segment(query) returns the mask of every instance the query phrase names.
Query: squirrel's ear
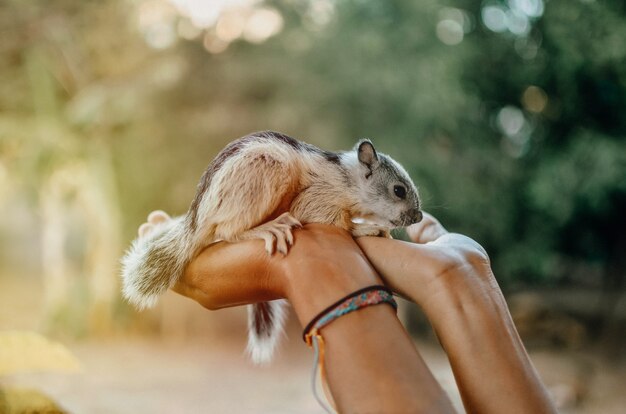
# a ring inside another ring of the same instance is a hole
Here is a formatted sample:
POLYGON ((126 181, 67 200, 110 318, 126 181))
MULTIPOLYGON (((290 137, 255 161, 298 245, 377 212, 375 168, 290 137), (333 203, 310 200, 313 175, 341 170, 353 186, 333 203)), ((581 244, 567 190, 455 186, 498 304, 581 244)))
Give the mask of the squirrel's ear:
POLYGON ((357 153, 359 161, 364 164, 370 168, 374 166, 378 161, 378 156, 374 147, 371 141, 367 139, 362 139, 356 144, 355 149, 357 153))

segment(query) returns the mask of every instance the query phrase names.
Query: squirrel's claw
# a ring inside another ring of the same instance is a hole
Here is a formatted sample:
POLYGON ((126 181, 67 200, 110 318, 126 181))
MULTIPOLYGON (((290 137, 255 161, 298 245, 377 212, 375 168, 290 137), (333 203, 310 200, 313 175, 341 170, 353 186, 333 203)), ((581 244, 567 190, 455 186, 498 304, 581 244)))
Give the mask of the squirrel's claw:
POLYGON ((265 232, 261 234, 258 235, 265 241, 265 250, 267 251, 269 255, 272 255, 274 252, 275 241, 275 237, 273 233, 269 232, 265 232))
MULTIPOLYGON (((276 237, 276 245, 277 251, 285 255, 288 253, 289 248, 287 244, 287 237, 285 233, 286 232, 282 232, 276 231, 274 233, 276 237)), ((290 229, 285 230, 290 232, 290 229)))

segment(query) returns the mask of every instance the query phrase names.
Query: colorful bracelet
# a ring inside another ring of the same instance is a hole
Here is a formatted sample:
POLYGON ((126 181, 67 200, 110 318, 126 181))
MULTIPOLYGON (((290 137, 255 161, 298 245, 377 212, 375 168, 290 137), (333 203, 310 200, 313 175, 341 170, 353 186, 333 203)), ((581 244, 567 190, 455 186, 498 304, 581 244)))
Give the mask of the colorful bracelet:
POLYGON ((307 345, 314 348, 315 354, 315 360, 312 378, 312 387, 315 398, 319 403, 327 412, 331 413, 331 410, 318 395, 316 387, 317 381, 317 371, 319 369, 322 382, 327 399, 332 402, 332 398, 328 389, 324 364, 324 340, 320 332, 321 329, 340 317, 363 308, 383 303, 386 303, 397 309, 397 304, 394 299, 392 293, 387 287, 380 285, 374 285, 359 290, 350 294, 339 300, 318 314, 305 328, 303 332, 303 338, 307 345))

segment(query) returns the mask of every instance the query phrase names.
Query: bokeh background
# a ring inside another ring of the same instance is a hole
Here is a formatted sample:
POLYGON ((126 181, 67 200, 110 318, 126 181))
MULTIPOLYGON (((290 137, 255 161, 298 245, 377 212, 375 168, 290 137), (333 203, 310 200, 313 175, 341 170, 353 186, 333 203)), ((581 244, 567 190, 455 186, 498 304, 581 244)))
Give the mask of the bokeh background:
MULTIPOLYGON (((253 131, 275 129, 330 150, 349 149, 358 138, 370 137, 378 148, 403 163, 421 189, 426 210, 436 215, 449 229, 467 234, 485 245, 531 356, 564 413, 623 413, 626 409, 626 219, 626 4, 620 0, 105 0, 0 0, 0 412, 27 412, 25 408, 57 403, 58 410, 77 413, 261 413, 320 412, 309 391, 310 352, 298 339, 298 326, 292 321, 290 337, 273 367, 254 368, 244 359, 245 310, 210 311, 170 293, 155 310, 137 313, 119 298, 119 259, 149 211, 159 208, 175 214, 186 212, 203 169, 227 142, 253 131)), ((431 367, 459 406, 448 364, 418 310, 407 305, 402 316, 431 367)))

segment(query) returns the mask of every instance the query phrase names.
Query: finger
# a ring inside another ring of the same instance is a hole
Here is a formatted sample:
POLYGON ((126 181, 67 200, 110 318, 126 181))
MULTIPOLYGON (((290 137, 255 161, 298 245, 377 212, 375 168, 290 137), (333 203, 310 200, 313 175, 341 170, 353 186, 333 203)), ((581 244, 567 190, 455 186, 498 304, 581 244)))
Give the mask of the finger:
POLYGON ((139 227, 138 232, 139 237, 144 237, 148 235, 152 230, 153 228, 152 224, 146 223, 144 223, 139 227))
POLYGON ((273 233, 276 239, 276 250, 284 255, 286 255, 288 251, 288 249, 284 234, 283 232, 277 229, 271 229, 270 231, 273 233))
POLYGON ((147 219, 148 223, 155 224, 161 223, 170 220, 170 216, 166 213, 164 211, 158 210, 154 210, 156 211, 153 211, 149 214, 147 219))
POLYGON ((274 244, 275 238, 274 234, 268 231, 262 233, 261 236, 265 243, 265 249, 270 256, 274 253, 275 249, 274 244))
POLYGON ((294 217, 290 215, 289 215, 287 223, 292 227, 299 228, 303 227, 302 226, 301 222, 294 217))
POLYGON ((292 246, 294 242, 294 240, 291 228, 288 229, 284 231, 284 232, 286 239, 287 242, 289 246, 292 246))
POLYGON ((409 226, 406 230, 409 237, 413 242, 422 244, 434 241, 449 232, 442 226, 440 222, 431 215, 424 212, 424 216, 421 222, 409 226))

